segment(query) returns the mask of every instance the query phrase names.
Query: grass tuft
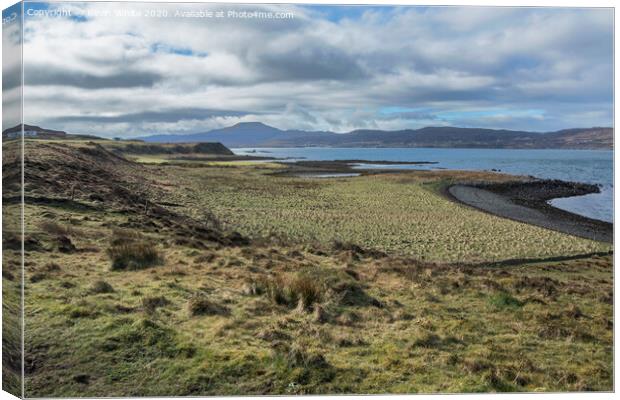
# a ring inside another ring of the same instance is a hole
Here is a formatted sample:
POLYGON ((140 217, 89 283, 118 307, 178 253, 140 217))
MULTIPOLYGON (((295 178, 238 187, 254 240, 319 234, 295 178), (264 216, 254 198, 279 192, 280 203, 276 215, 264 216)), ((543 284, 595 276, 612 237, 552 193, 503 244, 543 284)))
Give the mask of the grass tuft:
POLYGON ((107 249, 107 253, 112 262, 111 270, 137 270, 159 265, 163 263, 163 258, 154 245, 146 242, 139 242, 135 243, 132 243, 113 245, 107 249))
POLYGON ((282 274, 268 279, 264 279, 257 284, 255 291, 258 293, 266 293, 269 298, 277 304, 292 307, 297 306, 304 310, 311 310, 314 304, 321 301, 323 289, 316 279, 307 274, 297 274, 292 276, 282 274))
POLYGON ((91 292, 94 293, 98 294, 103 293, 110 293, 114 292, 114 287, 113 289, 112 285, 107 282, 102 280, 97 280, 99 281, 94 282, 91 288, 91 292))
POLYGON ((490 297, 489 301, 491 305, 492 305, 498 309, 517 309, 523 306, 523 302, 510 295, 509 293, 504 292, 500 292, 490 297))
POLYGON ((142 300, 142 305, 145 311, 150 314, 155 312, 158 308, 163 307, 171 303, 166 297, 162 296, 157 296, 155 297, 144 297, 142 300))
POLYGON ((191 316, 218 315, 225 315, 229 314, 229 310, 225 307, 215 303, 210 300, 204 294, 200 294, 192 296, 188 302, 188 309, 191 316))
POLYGON ((70 226, 62 225, 57 222, 53 221, 44 221, 39 224, 39 226, 43 231, 54 235, 63 236, 67 236, 75 234, 75 230, 70 226))

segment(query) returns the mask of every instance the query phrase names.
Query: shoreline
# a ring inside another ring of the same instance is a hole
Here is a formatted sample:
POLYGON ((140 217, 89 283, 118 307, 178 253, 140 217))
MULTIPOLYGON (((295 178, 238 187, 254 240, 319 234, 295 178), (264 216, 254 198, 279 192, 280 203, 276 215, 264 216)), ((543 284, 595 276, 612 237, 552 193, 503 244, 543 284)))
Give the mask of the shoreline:
POLYGON ((577 196, 599 192, 599 188, 593 185, 555 180, 537 180, 532 181, 485 184, 454 184, 445 189, 446 195, 454 201, 497 216, 596 241, 613 243, 613 224, 608 222, 593 219, 557 208, 547 203, 550 199, 577 196))
MULTIPOLYGON (((501 183, 493 183, 463 182, 450 185, 443 190, 444 195, 453 201, 496 216, 591 240, 613 244, 613 223, 593 219, 552 206, 548 201, 554 199, 578 196, 601 192, 597 185, 567 181, 526 177, 522 180, 515 176, 515 180, 501 183)), ((392 173, 404 173, 413 171, 405 169, 353 168, 355 164, 364 164, 366 160, 302 160, 288 163, 278 162, 289 167, 284 171, 273 174, 280 176, 288 176, 307 177, 320 179, 325 177, 311 175, 335 175, 330 178, 351 178, 361 175, 392 173)), ((419 165, 435 164, 428 161, 393 162, 389 161, 372 161, 374 165, 394 165, 398 164, 419 165)))

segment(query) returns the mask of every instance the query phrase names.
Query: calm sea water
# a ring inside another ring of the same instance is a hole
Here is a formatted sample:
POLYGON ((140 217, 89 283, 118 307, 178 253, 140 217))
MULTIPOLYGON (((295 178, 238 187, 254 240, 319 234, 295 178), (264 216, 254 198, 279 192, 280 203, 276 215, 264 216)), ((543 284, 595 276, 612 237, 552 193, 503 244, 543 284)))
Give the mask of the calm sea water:
POLYGON ((554 206, 596 219, 613 222, 613 152, 604 150, 528 150, 506 149, 442 149, 420 148, 262 148, 260 149, 232 149, 237 154, 248 154, 270 156, 281 158, 316 160, 333 160, 356 159, 372 161, 429 161, 438 163, 430 165, 378 165, 366 164, 361 167, 408 169, 429 169, 498 170, 509 174, 530 175, 540 178, 557 179, 596 184, 601 185, 601 193, 575 197, 551 200, 554 206))

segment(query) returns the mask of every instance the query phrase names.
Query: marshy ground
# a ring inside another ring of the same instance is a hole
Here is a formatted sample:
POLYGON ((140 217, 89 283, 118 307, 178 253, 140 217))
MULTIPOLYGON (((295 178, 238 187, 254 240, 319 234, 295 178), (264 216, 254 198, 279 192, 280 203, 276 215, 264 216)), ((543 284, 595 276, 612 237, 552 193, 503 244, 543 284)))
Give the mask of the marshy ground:
MULTIPOLYGON (((93 396, 455 392, 613 390, 613 282, 612 245, 584 239, 490 215, 451 201, 442 194, 446 186, 456 182, 503 182, 516 178, 499 174, 449 171, 364 174, 358 177, 338 179, 308 179, 281 173, 289 167, 280 163, 212 160, 190 156, 183 160, 150 154, 148 159, 121 154, 98 143, 26 141, 26 158, 25 367, 27 396, 93 396)), ((19 263, 4 262, 3 279, 5 293, 19 286, 19 263)), ((4 231, 4 251, 8 259, 19 252, 11 248, 13 232, 4 231)), ((9 159, 3 165, 5 186, 14 180, 9 159)))

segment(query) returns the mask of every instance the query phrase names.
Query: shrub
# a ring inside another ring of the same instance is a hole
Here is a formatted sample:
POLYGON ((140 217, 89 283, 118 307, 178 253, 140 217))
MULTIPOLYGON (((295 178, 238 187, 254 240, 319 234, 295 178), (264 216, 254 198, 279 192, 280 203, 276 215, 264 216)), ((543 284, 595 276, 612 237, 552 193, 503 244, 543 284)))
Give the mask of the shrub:
POLYGON ((115 292, 113 288, 110 284, 105 281, 101 280, 94 282, 91 288, 91 292, 94 293, 110 293, 115 292))
POLYGON ((112 245, 106 250, 112 262, 112 270, 138 270, 161 264, 163 262, 163 258, 153 244, 145 242, 130 242, 128 243, 112 245))

